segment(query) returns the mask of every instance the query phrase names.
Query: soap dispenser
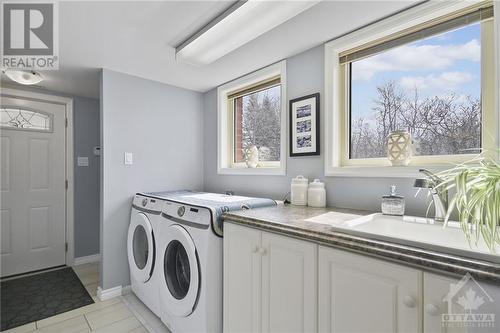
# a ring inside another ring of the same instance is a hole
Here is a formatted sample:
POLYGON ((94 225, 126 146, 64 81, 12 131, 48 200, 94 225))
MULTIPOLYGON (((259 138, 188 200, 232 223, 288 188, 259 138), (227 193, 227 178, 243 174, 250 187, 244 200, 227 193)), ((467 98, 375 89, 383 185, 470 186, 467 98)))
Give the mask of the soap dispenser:
POLYGON ((389 195, 384 195, 382 198, 381 210, 383 215, 395 215, 400 216, 404 215, 405 205, 405 201, 403 196, 398 196, 396 193, 396 186, 391 184, 390 191, 391 191, 389 195))

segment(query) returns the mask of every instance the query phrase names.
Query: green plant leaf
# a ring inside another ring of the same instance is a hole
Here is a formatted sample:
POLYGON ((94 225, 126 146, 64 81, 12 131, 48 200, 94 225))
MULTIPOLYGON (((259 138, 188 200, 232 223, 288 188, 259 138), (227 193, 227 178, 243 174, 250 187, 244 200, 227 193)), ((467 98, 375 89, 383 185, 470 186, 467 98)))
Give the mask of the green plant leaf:
POLYGON ((445 219, 445 227, 454 210, 458 210, 458 218, 461 228, 464 233, 470 245, 473 240, 476 245, 482 238, 491 252, 495 252, 496 245, 500 245, 500 164, 492 159, 481 154, 471 160, 458 165, 451 169, 442 172, 438 174, 440 180, 435 187, 436 190, 443 191, 455 190, 455 195, 451 198, 445 219))

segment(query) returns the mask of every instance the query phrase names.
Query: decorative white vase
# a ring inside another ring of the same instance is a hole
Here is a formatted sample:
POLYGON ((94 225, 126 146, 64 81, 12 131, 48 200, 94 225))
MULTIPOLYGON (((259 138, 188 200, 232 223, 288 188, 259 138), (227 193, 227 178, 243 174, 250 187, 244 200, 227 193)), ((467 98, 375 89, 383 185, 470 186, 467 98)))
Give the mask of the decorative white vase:
POLYGON ((388 137, 387 146, 387 152, 389 161, 391 162, 393 166, 407 166, 410 162, 413 155, 413 151, 411 134, 405 131, 398 130, 390 133, 388 137))
POLYGON ((247 149, 245 154, 246 158, 245 161, 248 168, 255 168, 258 166, 259 160, 259 153, 258 148, 254 145, 253 145, 247 149))

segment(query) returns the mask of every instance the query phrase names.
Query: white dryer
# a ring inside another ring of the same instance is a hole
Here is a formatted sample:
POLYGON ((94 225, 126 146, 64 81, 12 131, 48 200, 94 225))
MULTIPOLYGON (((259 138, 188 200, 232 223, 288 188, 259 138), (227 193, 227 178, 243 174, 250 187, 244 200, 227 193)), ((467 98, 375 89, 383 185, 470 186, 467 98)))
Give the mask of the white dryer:
POLYGON ((173 195, 167 193, 160 196, 166 200, 161 216, 159 240, 159 258, 158 267, 159 273, 160 316, 163 322, 175 333, 188 332, 222 332, 222 294, 223 290, 222 279, 223 244, 222 239, 222 213, 227 211, 275 205, 275 201, 268 199, 262 199, 232 196, 217 194, 191 192, 173 195))
POLYGON ((132 205, 130 222, 127 240, 127 248, 130 271, 131 287, 136 296, 153 312, 160 317, 160 311, 158 289, 157 274, 155 267, 157 260, 157 253, 156 246, 159 230, 160 217, 163 205, 163 201, 157 198, 152 197, 139 193, 134 196, 132 205))

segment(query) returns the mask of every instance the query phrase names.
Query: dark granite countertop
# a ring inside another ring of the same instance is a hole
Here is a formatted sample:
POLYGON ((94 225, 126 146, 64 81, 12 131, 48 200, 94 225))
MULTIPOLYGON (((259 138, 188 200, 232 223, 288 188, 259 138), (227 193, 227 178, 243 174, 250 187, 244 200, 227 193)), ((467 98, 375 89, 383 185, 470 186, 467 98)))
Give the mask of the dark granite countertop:
POLYGON ((459 255, 445 251, 438 251, 426 249, 424 245, 420 247, 406 244, 402 242, 382 240, 375 238, 351 234, 345 230, 339 230, 331 225, 305 221, 308 219, 329 212, 339 212, 338 219, 346 221, 361 216, 373 213, 368 211, 332 208, 314 208, 301 206, 279 205, 279 206, 232 212, 223 215, 224 221, 243 225, 314 242, 323 245, 347 250, 384 259, 425 270, 449 274, 456 276, 461 276, 468 272, 476 278, 496 283, 500 282, 500 263, 475 258, 471 256, 459 255))

